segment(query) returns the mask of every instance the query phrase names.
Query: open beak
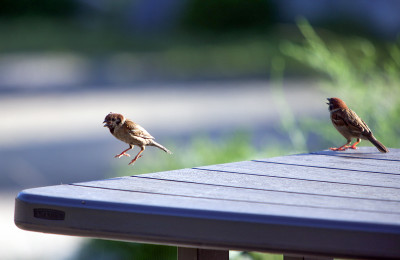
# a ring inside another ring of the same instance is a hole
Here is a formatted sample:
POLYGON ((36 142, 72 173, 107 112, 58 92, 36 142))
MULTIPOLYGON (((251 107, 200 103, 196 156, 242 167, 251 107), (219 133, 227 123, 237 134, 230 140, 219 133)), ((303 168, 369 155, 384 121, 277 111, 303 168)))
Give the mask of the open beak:
POLYGON ((108 127, 109 126, 107 121, 105 119, 103 122, 104 126, 102 127, 108 127))
POLYGON ((330 105, 330 103, 331 99, 329 98, 327 98, 328 102, 325 104, 330 105))

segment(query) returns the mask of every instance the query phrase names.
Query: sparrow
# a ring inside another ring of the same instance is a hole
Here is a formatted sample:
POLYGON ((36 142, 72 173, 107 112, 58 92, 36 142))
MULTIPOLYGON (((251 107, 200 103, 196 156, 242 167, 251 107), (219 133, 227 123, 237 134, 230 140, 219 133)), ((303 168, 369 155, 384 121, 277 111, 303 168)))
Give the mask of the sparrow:
POLYGON ((115 158, 120 158, 124 156, 130 157, 130 155, 126 153, 128 150, 133 149, 135 145, 139 146, 141 150, 129 164, 129 165, 133 164, 136 160, 140 158, 146 146, 155 146, 169 154, 173 153, 160 144, 154 141, 154 137, 149 134, 143 127, 136 123, 130 120, 125 118, 122 114, 114 113, 110 112, 105 118, 103 122, 104 123, 104 127, 108 127, 112 135, 118 139, 128 144, 129 148, 116 155, 115 158))
POLYGON ((347 143, 340 147, 336 148, 330 148, 330 150, 337 151, 343 151, 349 148, 353 149, 357 149, 356 145, 360 143, 362 138, 364 140, 369 140, 380 152, 385 153, 390 151, 380 142, 376 139, 371 131, 367 125, 355 112, 348 108, 344 101, 338 98, 327 98, 329 107, 331 121, 334 126, 346 139, 347 143), (350 146, 351 140, 352 138, 356 138, 357 140, 354 144, 350 146))

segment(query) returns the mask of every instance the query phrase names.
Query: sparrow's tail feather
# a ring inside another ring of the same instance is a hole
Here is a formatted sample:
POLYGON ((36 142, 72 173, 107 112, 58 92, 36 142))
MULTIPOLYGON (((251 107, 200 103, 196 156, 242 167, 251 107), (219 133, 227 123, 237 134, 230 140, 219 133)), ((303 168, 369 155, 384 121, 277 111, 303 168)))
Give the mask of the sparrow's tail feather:
POLYGON ((151 144, 153 146, 157 147, 162 150, 169 154, 172 154, 172 152, 160 144, 156 142, 153 140, 151 144))
POLYGON ((389 152, 389 150, 380 142, 372 135, 367 139, 372 143, 372 144, 376 146, 376 147, 380 152, 385 153, 389 152))

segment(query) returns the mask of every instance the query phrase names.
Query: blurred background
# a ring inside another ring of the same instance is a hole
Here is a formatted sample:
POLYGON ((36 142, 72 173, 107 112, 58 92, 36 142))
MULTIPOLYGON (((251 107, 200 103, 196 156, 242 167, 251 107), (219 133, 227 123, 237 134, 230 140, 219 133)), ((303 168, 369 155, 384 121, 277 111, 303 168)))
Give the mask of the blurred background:
MULTIPOLYGON (((0 121, 0 247, 3 259, 166 259, 176 259, 176 248, 43 234, 19 230, 13 223, 14 200, 19 191, 35 187, 85 181, 204 165, 222 163, 321 150, 344 144, 345 140, 331 125, 326 103, 326 97, 340 97, 366 121, 380 141, 390 148, 400 148, 400 80, 400 2, 395 0, 368 1, 364 0, 147 0, 124 1, 102 0, 2 0, 0 6, 0 111, 5 114, 0 121), (171 156, 150 147, 132 168, 127 158, 113 159, 114 155, 126 149, 127 145, 115 139, 101 123, 109 111, 121 113, 145 127, 158 141, 175 153, 171 156)), ((282 259, 280 255, 240 252, 231 252, 230 259, 282 259)), ((365 141, 360 145, 372 145, 365 141)))

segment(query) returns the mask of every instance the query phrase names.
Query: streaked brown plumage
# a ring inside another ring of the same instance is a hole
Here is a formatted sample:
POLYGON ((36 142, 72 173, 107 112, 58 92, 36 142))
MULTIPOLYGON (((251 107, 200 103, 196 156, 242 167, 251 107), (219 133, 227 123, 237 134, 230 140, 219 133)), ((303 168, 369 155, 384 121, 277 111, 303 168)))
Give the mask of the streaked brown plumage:
POLYGON ((357 149, 356 145, 361 142, 361 139, 365 140, 369 140, 373 145, 375 145, 380 152, 385 153, 390 152, 387 148, 375 138, 373 134, 367 125, 355 112, 348 108, 344 101, 338 98, 327 98, 328 102, 331 120, 335 128, 346 138, 347 142, 346 144, 340 147, 336 148, 330 148, 331 150, 338 151, 343 151, 349 148, 353 149, 357 149), (350 146, 351 140, 352 138, 356 138, 357 140, 354 144, 350 146))
POLYGON ((120 158, 124 156, 130 157, 130 155, 126 153, 128 150, 133 149, 134 145, 138 145, 141 149, 135 157, 129 164, 133 164, 137 159, 141 157, 142 152, 145 150, 145 146, 154 146, 170 154, 172 154, 169 150, 160 144, 154 141, 154 137, 149 134, 145 129, 136 123, 126 118, 122 115, 117 113, 109 113, 105 118, 104 123, 105 123, 104 127, 108 127, 112 135, 118 139, 128 144, 129 144, 129 148, 125 150, 119 154, 114 157, 116 158, 120 158))

